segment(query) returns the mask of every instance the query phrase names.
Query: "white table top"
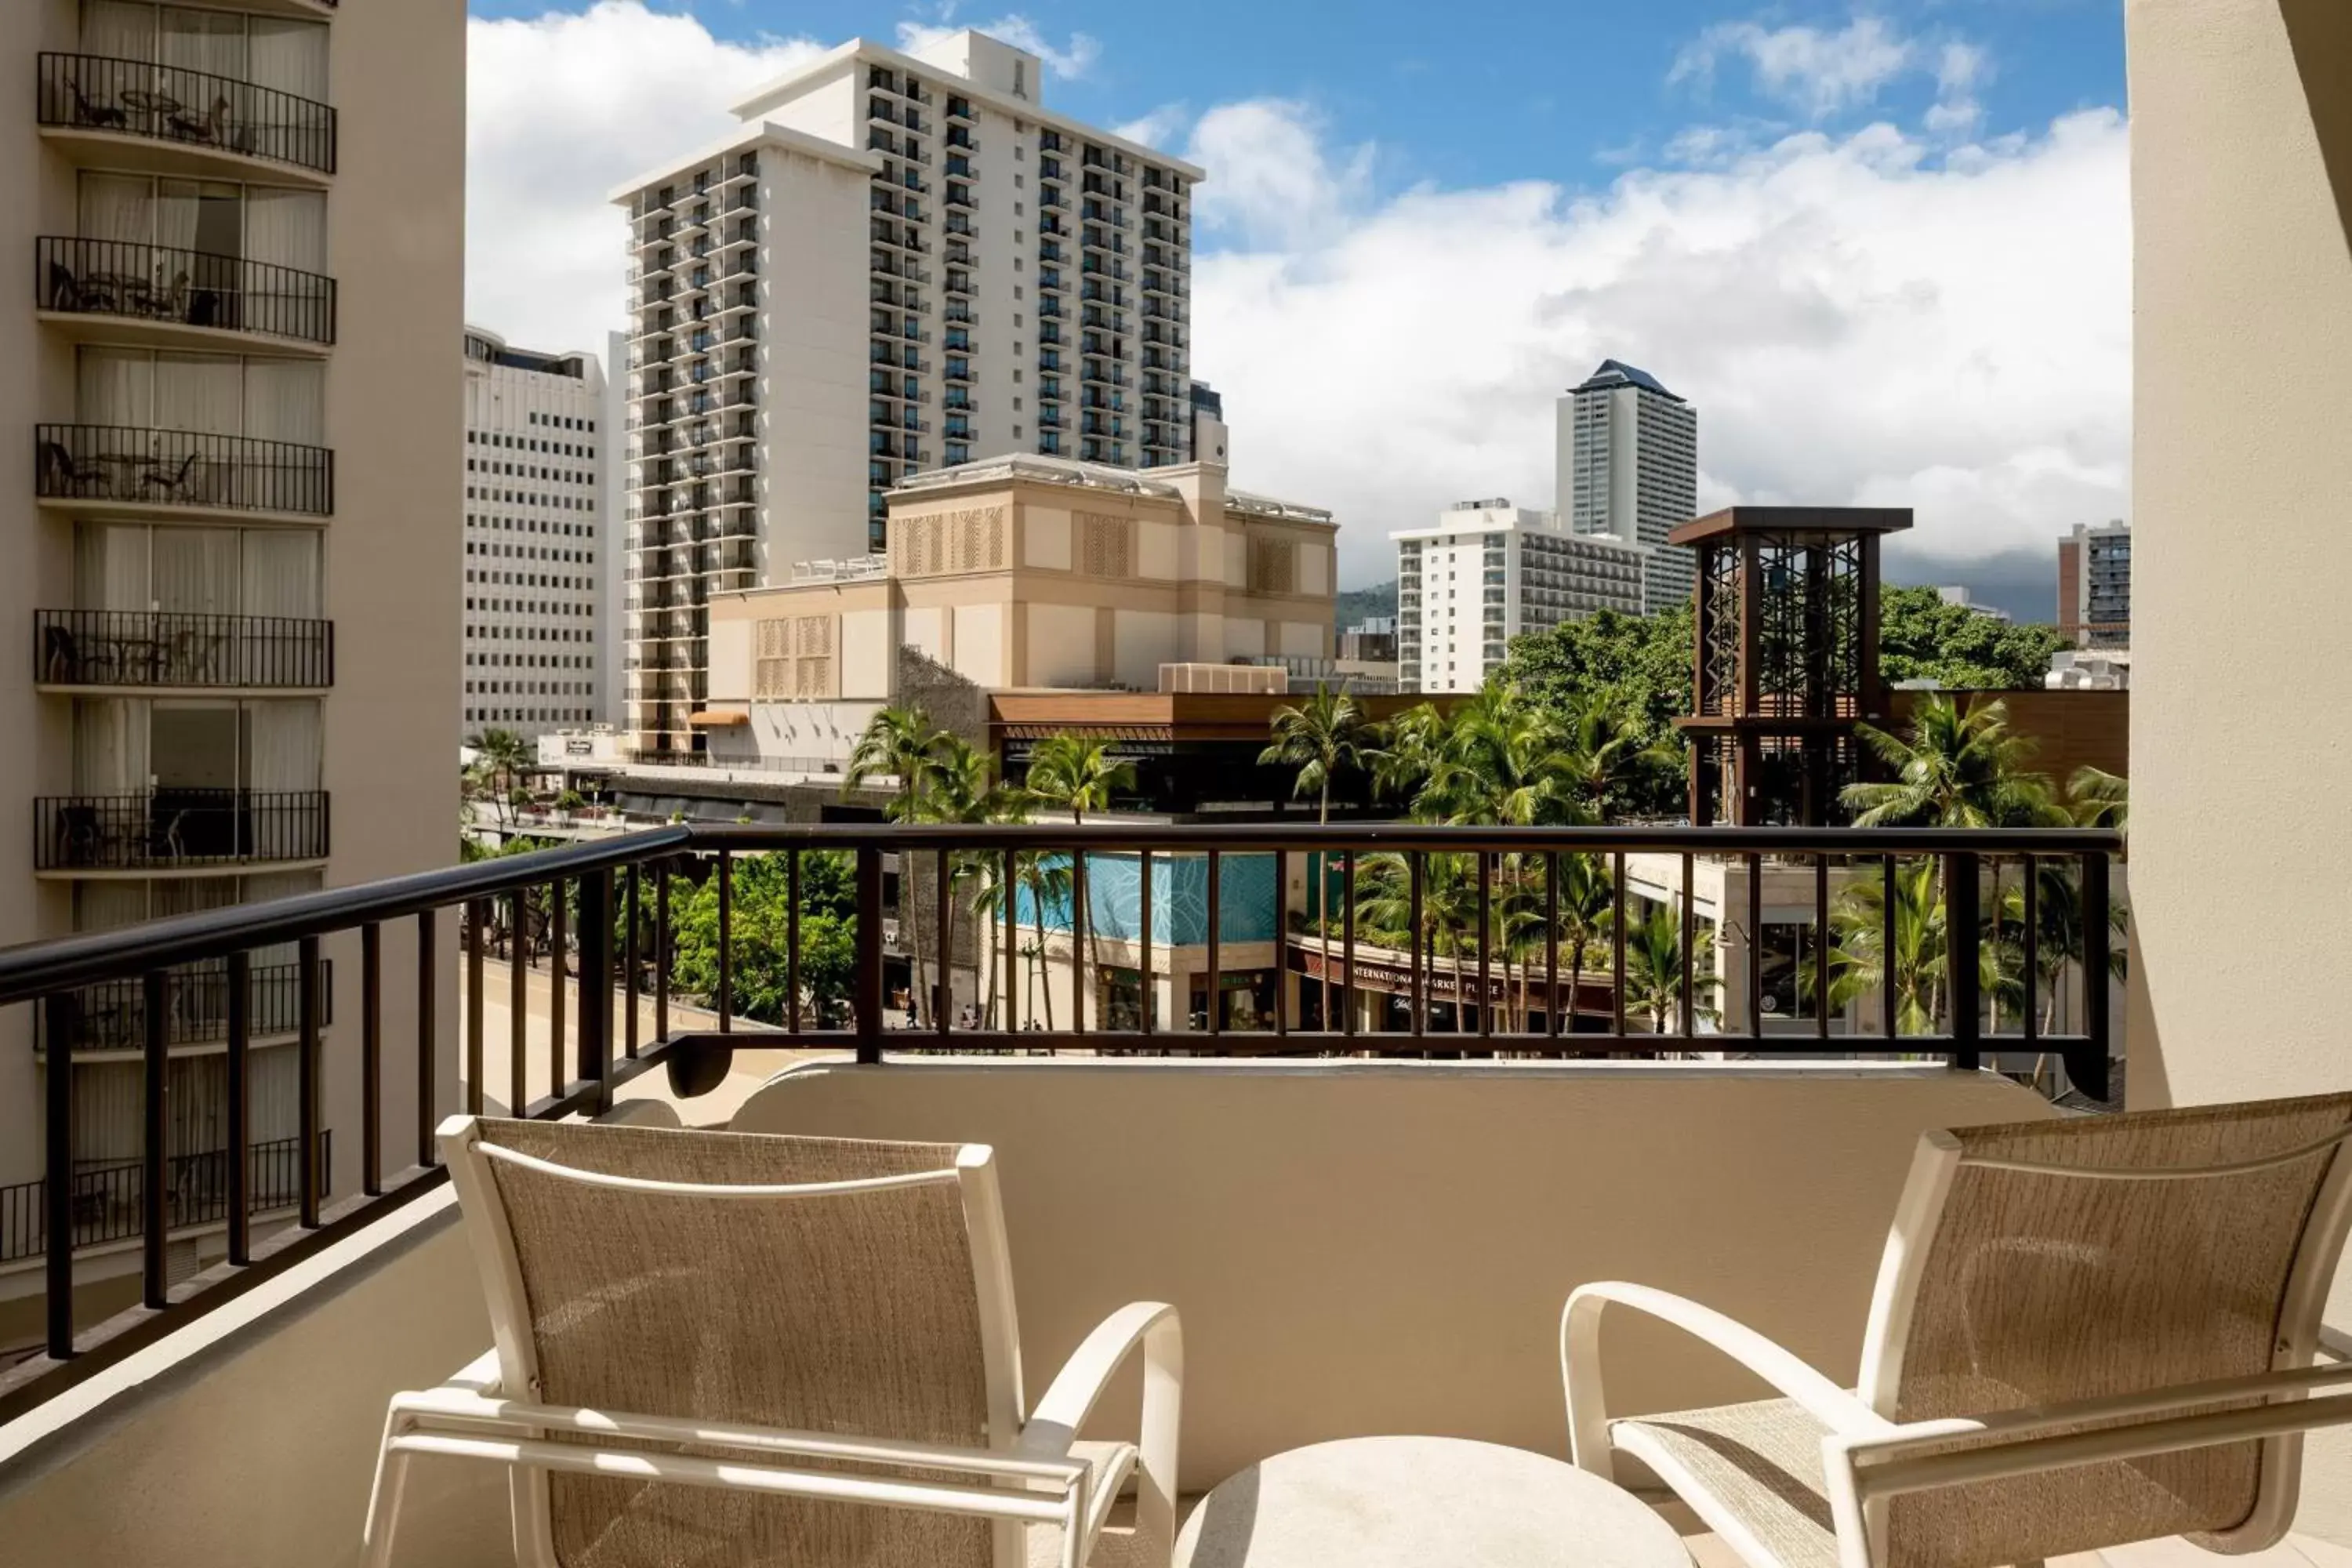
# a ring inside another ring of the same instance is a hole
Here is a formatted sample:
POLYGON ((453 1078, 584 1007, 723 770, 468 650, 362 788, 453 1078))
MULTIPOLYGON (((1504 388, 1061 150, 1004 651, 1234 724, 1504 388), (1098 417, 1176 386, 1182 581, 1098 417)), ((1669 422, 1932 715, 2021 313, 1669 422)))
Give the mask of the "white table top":
POLYGON ((1564 1461, 1514 1448, 1448 1437, 1377 1436, 1329 1442, 1276 1455, 1227 1479, 1201 1500, 1180 1536, 1173 1560, 1178 1568, 1686 1568, 1690 1559, 1673 1528, 1631 1494, 1564 1461))

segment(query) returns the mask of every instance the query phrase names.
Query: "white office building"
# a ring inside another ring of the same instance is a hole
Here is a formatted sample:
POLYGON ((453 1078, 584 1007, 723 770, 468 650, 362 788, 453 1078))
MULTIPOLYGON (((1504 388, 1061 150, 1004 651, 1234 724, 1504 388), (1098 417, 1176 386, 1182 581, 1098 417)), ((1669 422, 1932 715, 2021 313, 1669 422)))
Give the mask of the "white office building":
POLYGON ((1690 600, 1696 583, 1696 562, 1689 549, 1665 544, 1668 531, 1696 514, 1696 410, 1646 373, 1612 359, 1559 400, 1557 406, 1558 504, 1572 534, 1604 535, 1647 546, 1643 609, 1653 615, 1690 600))
POLYGON ((603 583, 615 554, 606 541, 604 464, 612 457, 604 372, 592 353, 545 353, 514 348, 494 333, 469 326, 465 335, 464 609, 460 738, 497 727, 528 738, 597 719, 602 667, 612 655, 603 583))
POLYGON ((1395 532, 1398 552, 1397 669, 1400 690, 1434 693, 1475 691, 1504 658, 1511 638, 1606 610, 1641 614, 1649 547, 1607 535, 1580 535, 1563 528, 1557 513, 1517 507, 1498 499, 1461 502, 1442 514, 1433 527, 1395 532))
POLYGON ((1038 452, 1133 469, 1192 460, 1189 314, 1192 192, 1198 168, 1044 109, 1038 57, 967 29, 914 55, 855 39, 736 103, 737 132, 631 181, 613 193, 630 218, 632 310, 628 726, 635 750, 659 753, 704 750, 691 720, 707 694, 709 595, 755 586, 785 562, 858 556, 885 547, 886 492, 910 474, 996 454, 1038 452))

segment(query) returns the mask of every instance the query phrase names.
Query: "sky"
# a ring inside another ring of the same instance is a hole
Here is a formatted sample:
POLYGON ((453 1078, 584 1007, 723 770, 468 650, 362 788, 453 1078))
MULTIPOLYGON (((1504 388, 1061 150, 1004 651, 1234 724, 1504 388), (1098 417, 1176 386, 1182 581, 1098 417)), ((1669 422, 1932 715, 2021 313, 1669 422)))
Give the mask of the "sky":
POLYGON ((1554 400, 1607 357, 1643 366, 1698 408, 1701 510, 1738 502, 1912 506, 1917 527, 1888 553, 1891 580, 1962 584, 2021 617, 2052 617, 2055 537, 2076 522, 2129 516, 2130 258, 2119 0, 1455 0, 1438 13, 1394 0, 1189 0, 1186 5, 854 4, 846 0, 470 0, 468 318, 523 345, 597 350, 624 321, 624 230, 606 190, 729 130, 734 96, 854 36, 914 47, 939 28, 975 26, 1039 53, 1048 106, 1190 159, 1209 173, 1196 195, 1192 372, 1224 396, 1234 484, 1334 510, 1344 587, 1393 576, 1390 534, 1473 496, 1554 505, 1554 400))

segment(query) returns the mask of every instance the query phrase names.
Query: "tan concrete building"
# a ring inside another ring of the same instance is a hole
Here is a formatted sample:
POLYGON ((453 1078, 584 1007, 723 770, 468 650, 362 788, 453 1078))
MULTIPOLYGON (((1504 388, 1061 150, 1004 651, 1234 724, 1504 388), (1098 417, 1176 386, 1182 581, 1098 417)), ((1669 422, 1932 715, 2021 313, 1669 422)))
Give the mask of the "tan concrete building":
POLYGON ((775 585, 712 596, 710 700, 695 715, 715 763, 736 756, 845 758, 871 715, 896 696, 900 647, 912 647, 984 689, 1160 689, 1161 666, 1330 657, 1336 525, 1328 512, 1229 489, 1223 465, 1199 463, 1143 472, 1021 455, 940 470, 904 480, 890 492, 891 550, 887 557, 803 564, 775 585))
MULTIPOLYGON (((0 493, 12 503, 0 615, 33 657, 0 679, 5 834, 0 835, 1 944, 446 864, 457 798, 447 704, 459 679, 458 522, 450 490, 461 453, 460 389, 449 355, 462 328, 464 23, 462 0, 338 5, 324 0, 10 0, 0 41, 0 246, 34 287, 0 307, 0 493)), ((139 1152, 145 1011, 136 985, 85 993, 71 1022, 77 1206, 99 1271, 136 1239, 115 1241, 139 1152)), ((175 1276, 216 1247, 225 1109, 226 973, 216 969, 169 977, 169 1093, 175 1276)), ((255 953, 250 1104, 257 1195, 288 1201, 298 1159, 295 953, 255 953)), ((12 1008, 0 1034, 0 1303, 39 1286, 16 1226, 43 1166, 42 1089, 58 1045, 12 1008)), ((335 1193, 352 1191, 357 1165, 355 1052, 328 1050, 320 1096, 335 1193)), ((329 1016, 358 1013, 358 955, 330 943, 329 1016)), ((404 930, 385 942, 387 966, 408 948, 404 930)))

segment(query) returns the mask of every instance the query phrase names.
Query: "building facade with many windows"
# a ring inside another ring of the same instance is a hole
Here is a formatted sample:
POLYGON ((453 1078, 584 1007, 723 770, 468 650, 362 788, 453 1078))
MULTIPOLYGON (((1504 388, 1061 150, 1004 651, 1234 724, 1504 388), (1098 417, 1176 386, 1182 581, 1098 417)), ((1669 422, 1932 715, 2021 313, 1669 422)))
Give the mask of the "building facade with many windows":
POLYGON ((1558 506, 1570 533, 1610 536, 1645 547, 1643 610, 1653 615, 1690 600, 1696 580, 1690 551, 1666 544, 1666 534, 1696 513, 1696 409, 1645 372, 1612 359, 1557 402, 1558 506))
POLYGON ((1192 461, 1194 416, 1190 374, 1191 165, 1044 109, 1038 57, 967 30, 914 55, 855 39, 735 104, 739 132, 614 191, 631 221, 633 331, 630 365, 627 725, 635 749, 656 754, 705 749, 690 721, 708 691, 708 600, 764 581, 773 563, 847 559, 886 548, 887 492, 911 474, 1004 453, 1037 453, 1139 470, 1192 461))
MULTIPOLYGON (((445 488, 458 458, 460 389, 448 361, 462 321, 464 23, 462 0, 338 5, 324 0, 15 0, 0 30, 0 244, 30 286, 0 309, 0 491, 13 498, 4 615, 28 653, 0 689, 0 722, 14 740, 0 786, 15 832, 0 836, 0 878, 13 879, 0 944, 92 930, 444 865, 457 802, 447 701, 459 679, 457 523, 445 488)), ((145 984, 91 986, 36 1021, 13 1008, 0 1037, 0 1352, 7 1350, 18 1258, 42 1228, 34 1194, 53 1126, 43 1109, 64 1074, 77 1232, 100 1276, 138 1260, 140 1148, 152 1078, 142 1054, 161 1022, 172 1278, 218 1257, 236 1118, 244 1117, 252 1206, 283 1210, 310 1160, 337 1194, 356 1189, 358 1085, 355 1051, 326 1051, 306 1074, 298 1040, 306 984, 326 1026, 360 1013, 358 944, 328 941, 311 970, 291 944, 255 953, 243 1000, 251 1049, 233 1076, 226 1049, 234 973, 217 963, 164 972, 160 1018, 145 984)), ((411 984, 385 1017, 388 1031, 410 1031, 411 984)), ((384 963, 412 951, 405 929, 385 942, 384 963)))
POLYGON ((465 335, 466 437, 462 737, 499 727, 527 737, 600 720, 600 683, 612 647, 603 584, 613 565, 604 506, 604 466, 613 459, 603 368, 592 353, 547 353, 513 348, 494 333, 469 327, 465 335))
POLYGON ((2117 520, 2103 525, 2079 524, 2058 543, 2058 626, 2083 647, 2126 647, 2130 645, 2131 568, 2131 529, 2126 522, 2117 520))
POLYGON ((1605 535, 1580 535, 1563 529, 1556 513, 1516 507, 1504 499, 1461 502, 1443 513, 1433 527, 1395 532, 1398 552, 1397 678, 1400 690, 1436 693, 1476 691, 1506 655, 1511 638, 1606 610, 1641 614, 1647 547, 1605 535))

